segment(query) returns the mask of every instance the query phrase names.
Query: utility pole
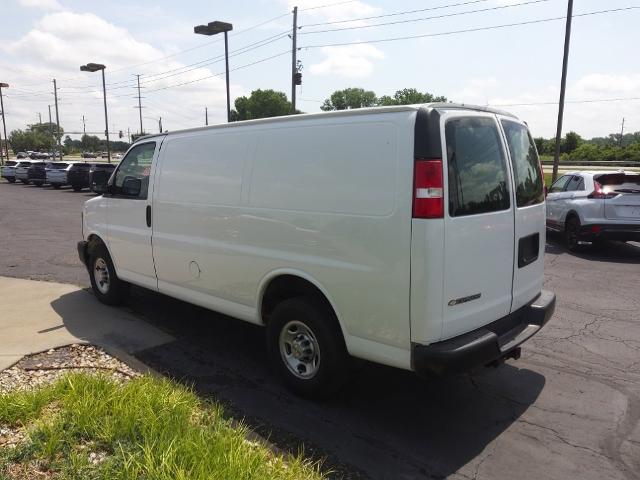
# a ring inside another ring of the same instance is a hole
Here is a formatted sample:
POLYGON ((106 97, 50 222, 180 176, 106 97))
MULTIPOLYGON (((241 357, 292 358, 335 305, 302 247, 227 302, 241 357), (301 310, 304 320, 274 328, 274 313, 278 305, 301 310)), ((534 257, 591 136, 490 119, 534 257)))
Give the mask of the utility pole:
POLYGON ((138 73, 137 78, 138 102, 139 115, 140 127, 140 135, 144 134, 143 133, 142 112, 141 98, 140 87, 140 76, 138 73))
POLYGON ((293 11, 293 19, 292 42, 292 59, 291 82, 291 100, 293 112, 297 111, 296 110, 296 94, 297 60, 297 6, 294 6, 293 11))
POLYGON ((561 140, 563 119, 565 99, 568 59, 570 40, 573 5, 573 0, 568 0, 565 35, 563 60, 560 95, 558 115, 556 138, 554 161, 552 179, 553 182, 557 181, 560 152, 560 144, 561 140))
POLYGON ((162 119, 160 116, 159 121, 159 133, 162 133, 163 132, 162 123, 162 119))
POLYGON ((128 127, 127 129, 128 143, 131 144, 131 139, 130 128, 128 127))
MULTIPOLYGON (((0 83, 0 108, 2 112, 2 117, 4 137, 4 143, 6 150, 5 149, 6 155, 6 159, 9 160, 8 145, 8 139, 6 131, 5 111, 3 102, 2 87, 7 88, 10 86, 6 83, 0 83)), ((2 142, 0 139, 0 150, 2 150, 2 142)))
POLYGON ((83 136, 86 135, 86 126, 85 117, 83 114, 82 118, 83 126, 83 136))
POLYGON ((205 107, 205 125, 208 126, 208 109, 209 108, 205 107))
POLYGON ((55 106, 56 120, 57 129, 56 133, 58 150, 61 162, 63 157, 60 141, 60 135, 59 114, 58 105, 57 90, 57 86, 56 79, 53 79, 54 91, 55 106))
POLYGON ((622 123, 620 138, 620 147, 624 146, 623 145, 623 143, 624 127, 625 119, 623 116, 622 123))
POLYGON ((38 112, 39 120, 39 124, 42 124, 41 112, 38 112))

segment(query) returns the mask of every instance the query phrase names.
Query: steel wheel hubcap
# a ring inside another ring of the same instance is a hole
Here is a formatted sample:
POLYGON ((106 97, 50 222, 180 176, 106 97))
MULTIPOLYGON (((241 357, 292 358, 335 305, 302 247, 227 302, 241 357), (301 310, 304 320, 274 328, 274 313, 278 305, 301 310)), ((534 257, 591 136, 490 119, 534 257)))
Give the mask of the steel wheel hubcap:
POLYGON ((299 378, 304 379, 309 379, 315 376, 319 368, 320 360, 320 349, 315 335, 309 327, 300 321, 293 320, 287 323, 281 331, 279 341, 279 347, 282 358, 289 371, 299 378))
POLYGON ((95 283, 99 291, 103 294, 107 294, 109 290, 110 281, 110 277, 108 267, 106 262, 103 258, 99 258, 95 261, 94 268, 94 277, 95 283))

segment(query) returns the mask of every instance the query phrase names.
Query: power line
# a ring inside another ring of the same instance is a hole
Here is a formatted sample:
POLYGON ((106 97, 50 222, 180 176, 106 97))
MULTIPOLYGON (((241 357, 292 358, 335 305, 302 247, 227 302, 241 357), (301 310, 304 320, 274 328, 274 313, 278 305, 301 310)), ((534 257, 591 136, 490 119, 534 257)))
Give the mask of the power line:
POLYGON ((353 3, 357 0, 348 0, 344 1, 327 4, 312 7, 302 8, 298 10, 300 11, 307 11, 325 8, 335 6, 351 3, 353 3))
MULTIPOLYGON (((324 47, 343 46, 361 44, 379 43, 406 40, 421 38, 444 36, 483 31, 541 23, 562 20, 566 20, 564 15, 559 17, 554 17, 513 23, 473 28, 452 31, 396 37, 369 40, 331 43, 299 47, 299 49, 320 48, 324 47)), ((632 6, 628 7, 603 10, 572 15, 575 18, 607 13, 635 10, 640 8, 640 6, 632 6)))
MULTIPOLYGON (((218 73, 192 80, 155 89, 146 91, 148 93, 155 92, 171 88, 190 84, 209 79, 223 75, 225 71, 218 73)), ((231 69, 230 68, 230 72, 235 71, 264 62, 265 61, 282 56, 283 55, 291 53, 290 49, 272 56, 261 59, 244 65, 231 69)))
POLYGON ((417 22, 465 15, 499 10, 548 2, 550 0, 532 0, 522 3, 505 5, 452 13, 414 19, 399 20, 388 22, 374 24, 353 26, 310 31, 304 32, 305 31, 300 32, 301 35, 305 35, 340 31, 360 29, 377 27, 417 22))
MULTIPOLYGON (((574 104, 597 103, 609 102, 632 101, 640 100, 640 97, 627 97, 625 98, 608 98, 600 99, 578 100, 568 100, 564 103, 574 104)), ((540 106, 553 105, 557 105, 560 103, 557 101, 549 101, 545 102, 532 102, 522 103, 500 104, 488 104, 488 106, 497 107, 504 107, 527 106, 540 106)))
MULTIPOLYGON (((156 82, 163 79, 186 73, 220 62, 224 60, 224 53, 192 64, 145 76, 146 78, 153 77, 160 77, 141 81, 140 84, 145 85, 156 82)), ((230 52, 229 59, 273 43, 287 37, 290 31, 286 31, 265 38, 238 48, 230 52)), ((137 81, 133 80, 125 80, 123 81, 108 83, 109 91, 125 88, 135 87, 137 81)), ((89 91, 84 89, 84 87, 61 87, 68 93, 72 92, 93 93, 101 93, 98 91, 89 91)))
POLYGON ((487 2, 488 0, 474 0, 457 3, 412 10, 402 11, 386 14, 377 15, 365 17, 361 17, 349 19, 306 24, 300 27, 301 28, 307 27, 337 24, 376 19, 422 12, 449 8, 487 2))

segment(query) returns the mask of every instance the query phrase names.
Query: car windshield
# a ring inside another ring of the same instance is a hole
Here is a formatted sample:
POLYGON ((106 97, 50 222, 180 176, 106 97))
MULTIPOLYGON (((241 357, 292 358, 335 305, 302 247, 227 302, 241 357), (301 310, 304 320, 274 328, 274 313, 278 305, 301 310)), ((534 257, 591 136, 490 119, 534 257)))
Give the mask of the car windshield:
POLYGON ((63 163, 57 162, 55 163, 51 163, 49 167, 51 169, 63 169, 67 167, 68 165, 67 163, 63 163))

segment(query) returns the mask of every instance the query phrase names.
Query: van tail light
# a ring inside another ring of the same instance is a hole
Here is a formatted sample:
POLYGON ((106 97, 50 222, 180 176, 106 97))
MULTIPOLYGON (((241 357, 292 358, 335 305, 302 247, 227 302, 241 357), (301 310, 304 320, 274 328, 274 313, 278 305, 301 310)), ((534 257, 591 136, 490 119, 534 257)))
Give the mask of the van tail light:
POLYGON ((594 191, 588 195, 588 198, 593 199, 609 199, 614 198, 619 195, 614 192, 606 193, 603 191, 602 186, 598 181, 594 181, 594 191))
POLYGON ((414 170, 413 214, 413 218, 443 218, 444 214, 443 191, 443 182, 442 159, 435 159, 425 160, 421 159, 415 161, 414 170))

